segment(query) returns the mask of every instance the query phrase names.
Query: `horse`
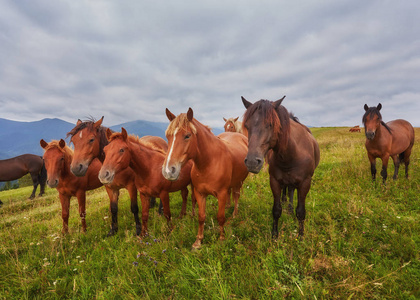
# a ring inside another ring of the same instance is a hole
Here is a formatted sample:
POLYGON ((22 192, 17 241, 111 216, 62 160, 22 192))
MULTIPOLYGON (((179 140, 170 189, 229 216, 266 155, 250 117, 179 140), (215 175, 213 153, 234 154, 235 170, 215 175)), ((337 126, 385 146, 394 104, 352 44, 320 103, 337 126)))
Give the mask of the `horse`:
POLYGON ((397 179, 400 162, 403 161, 405 165, 405 175, 408 179, 408 169, 412 148, 414 144, 414 128, 408 121, 400 119, 394 120, 386 123, 382 121, 382 117, 380 111, 382 107, 381 102, 375 107, 368 107, 367 103, 364 106, 365 113, 362 119, 364 125, 366 140, 365 144, 371 167, 372 180, 376 180, 376 158, 380 158, 382 161, 382 169, 381 174, 383 179, 383 183, 385 183, 387 178, 387 169, 389 158, 390 156, 394 163, 395 170, 394 171, 393 180, 397 179))
POLYGON ((36 190, 38 185, 40 185, 40 191, 39 196, 42 196, 45 192, 45 186, 47 175, 43 159, 40 156, 32 154, 24 154, 13 158, 2 160, 0 160, 0 181, 10 181, 18 179, 29 173, 31 177, 33 184, 33 190, 29 198, 32 199, 35 197, 36 190))
POLYGON ((360 125, 357 125, 349 129, 349 132, 361 132, 361 130, 359 126, 360 125))
POLYGON ((190 107, 187 112, 176 116, 166 109, 166 114, 170 123, 165 133, 168 141, 169 149, 162 167, 162 173, 165 178, 172 181, 180 180, 182 169, 189 161, 193 161, 191 172, 191 180, 194 187, 194 193, 199 209, 199 225, 197 238, 192 247, 196 249, 200 248, 204 237, 205 205, 207 195, 212 195, 218 199, 218 211, 217 215, 220 231, 220 240, 225 239, 224 226, 226 220, 225 215, 225 205, 230 200, 231 192, 235 204, 233 216, 238 214, 238 201, 242 185, 248 174, 244 161, 246 155, 248 142, 246 137, 242 134, 230 132, 222 133, 216 137, 209 128, 193 118, 193 111, 190 107))
POLYGON ((123 127, 121 133, 107 131, 108 145, 104 147, 105 157, 102 168, 99 173, 99 179, 105 184, 109 184, 113 182, 118 173, 128 168, 132 168, 135 174, 135 183, 140 195, 142 206, 142 221, 143 225, 141 233, 142 236, 146 235, 148 231, 149 201, 151 197, 156 197, 160 198, 163 205, 163 210, 169 226, 171 221, 171 216, 169 204, 169 193, 181 190, 183 203, 181 215, 185 214, 186 204, 188 193, 188 186, 191 182, 190 174, 192 163, 187 164, 181 172, 180 180, 174 183, 165 179, 160 170, 164 160, 166 152, 153 144, 133 136, 128 136, 127 132, 123 127))
POLYGON ((243 134, 248 137, 248 134, 244 128, 243 129, 242 122, 237 120, 239 119, 239 117, 233 118, 229 118, 227 119, 223 117, 223 119, 225 122, 224 128, 225 132, 237 132, 243 134))
POLYGON ((282 213, 281 200, 286 201, 288 193, 290 203, 289 208, 292 212, 294 191, 297 190, 298 203, 296 209, 296 214, 299 224, 299 236, 304 236, 304 221, 306 216, 305 201, 311 186, 312 177, 320 159, 319 145, 307 127, 300 123, 298 119, 287 111, 281 104, 285 97, 274 102, 262 99, 256 102, 252 103, 241 97, 246 110, 243 121, 245 127, 249 133, 249 145, 245 163, 249 171, 253 173, 259 173, 264 163, 264 157, 268 152, 269 176, 270 185, 274 199, 272 212, 273 216, 272 238, 278 238, 278 221, 282 213))
POLYGON ((60 202, 61 202, 63 226, 62 231, 64 234, 68 233, 68 225, 70 202, 71 197, 74 196, 78 198, 79 213, 82 225, 82 232, 86 232, 86 191, 95 189, 101 187, 102 185, 98 178, 98 173, 102 163, 97 159, 92 161, 84 177, 77 177, 69 171, 73 155, 73 151, 68 147, 62 138, 60 141, 54 140, 49 143, 42 139, 41 138, 40 144, 44 151, 43 157, 48 176, 47 179, 47 185, 52 188, 56 188, 59 194, 60 202))
MULTIPOLYGON (((107 127, 102 127, 103 117, 97 121, 92 120, 84 121, 78 120, 75 127, 71 131, 67 133, 67 137, 71 136, 71 141, 74 146, 74 155, 71 167, 71 172, 77 176, 84 176, 91 162, 97 157, 102 163, 105 158, 104 148, 108 143, 106 135, 107 127)), ((133 214, 136 226, 136 235, 140 235, 141 231, 141 225, 139 217, 139 210, 137 200, 137 189, 135 183, 135 172, 128 167, 123 172, 119 172, 115 177, 112 183, 107 185, 110 191, 109 195, 110 197, 111 227, 108 236, 114 235, 118 230, 118 206, 119 190, 123 188, 127 188, 131 202, 131 211, 133 214)), ((162 138, 156 137, 143 137, 144 139, 149 140, 162 149, 167 149, 167 144, 162 138)))

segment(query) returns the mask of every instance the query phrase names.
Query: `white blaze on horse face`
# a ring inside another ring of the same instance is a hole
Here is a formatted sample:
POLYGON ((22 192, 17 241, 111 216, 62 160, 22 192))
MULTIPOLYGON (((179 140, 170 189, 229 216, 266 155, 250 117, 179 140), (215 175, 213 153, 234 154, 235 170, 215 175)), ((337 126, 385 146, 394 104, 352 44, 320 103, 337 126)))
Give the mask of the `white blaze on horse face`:
POLYGON ((178 128, 176 128, 173 135, 173 139, 170 151, 169 152, 166 164, 166 172, 170 174, 169 165, 171 158, 175 142, 177 131, 178 133, 178 128))
POLYGON ((80 131, 79 138, 82 139, 82 131, 80 131))

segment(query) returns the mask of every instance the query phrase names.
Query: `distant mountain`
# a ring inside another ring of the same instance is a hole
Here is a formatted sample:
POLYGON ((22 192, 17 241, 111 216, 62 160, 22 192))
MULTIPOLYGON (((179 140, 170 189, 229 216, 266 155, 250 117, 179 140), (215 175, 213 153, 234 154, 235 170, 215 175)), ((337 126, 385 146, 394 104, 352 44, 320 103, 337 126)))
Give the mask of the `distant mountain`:
MULTIPOLYGON (((5 159, 28 153, 43 155, 43 150, 39 144, 39 140, 43 139, 48 142, 54 139, 65 139, 66 135, 75 125, 75 123, 70 123, 56 118, 52 119, 44 119, 39 121, 29 122, 22 122, 9 120, 0 118, 0 159, 5 159)), ((123 126, 129 134, 134 134, 139 136, 150 135, 159 136, 165 139, 165 131, 169 122, 151 122, 138 120, 109 127, 113 130, 120 131, 123 126)), ((217 135, 223 131, 217 128, 212 131, 217 135)))

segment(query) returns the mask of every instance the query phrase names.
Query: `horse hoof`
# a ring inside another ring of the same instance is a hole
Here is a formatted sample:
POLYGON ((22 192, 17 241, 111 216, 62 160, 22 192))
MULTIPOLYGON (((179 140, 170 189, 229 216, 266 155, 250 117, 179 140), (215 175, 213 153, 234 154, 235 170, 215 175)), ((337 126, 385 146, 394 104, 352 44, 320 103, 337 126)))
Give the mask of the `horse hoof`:
POLYGON ((201 242, 202 241, 198 240, 192 245, 192 251, 196 251, 200 249, 201 249, 201 242))

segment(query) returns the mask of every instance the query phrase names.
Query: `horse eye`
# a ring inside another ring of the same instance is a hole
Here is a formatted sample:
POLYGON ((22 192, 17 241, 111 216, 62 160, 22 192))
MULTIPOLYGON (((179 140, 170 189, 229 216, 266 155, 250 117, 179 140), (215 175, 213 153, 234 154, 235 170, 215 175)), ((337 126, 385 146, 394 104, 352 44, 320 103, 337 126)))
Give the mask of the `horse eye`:
POLYGON ((124 149, 122 148, 118 151, 121 153, 125 152, 124 151, 124 149))
POLYGON ((89 143, 93 143, 95 139, 93 138, 92 137, 89 141, 89 143))
POLYGON ((191 133, 189 133, 183 138, 186 140, 190 138, 191 137, 191 133))

